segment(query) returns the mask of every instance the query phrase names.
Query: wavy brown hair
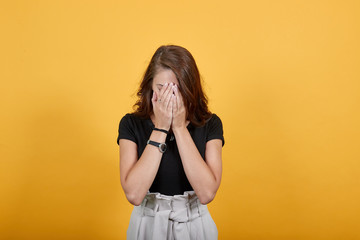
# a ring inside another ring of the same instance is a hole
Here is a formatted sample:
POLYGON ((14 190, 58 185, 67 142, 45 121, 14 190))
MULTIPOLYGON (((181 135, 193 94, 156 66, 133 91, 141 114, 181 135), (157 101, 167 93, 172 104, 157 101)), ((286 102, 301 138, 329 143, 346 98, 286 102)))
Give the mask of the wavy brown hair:
POLYGON ((183 98, 185 108, 187 113, 186 118, 188 120, 195 126, 203 126, 205 123, 212 115, 208 108, 208 99, 202 88, 200 76, 195 60, 189 51, 182 47, 174 45, 163 45, 158 48, 152 57, 150 62, 145 72, 141 83, 137 93, 138 99, 134 106, 134 114, 140 117, 147 118, 152 114, 153 110, 151 99, 152 97, 152 81, 157 72, 161 69, 171 69, 174 73, 179 83, 179 90, 183 98))

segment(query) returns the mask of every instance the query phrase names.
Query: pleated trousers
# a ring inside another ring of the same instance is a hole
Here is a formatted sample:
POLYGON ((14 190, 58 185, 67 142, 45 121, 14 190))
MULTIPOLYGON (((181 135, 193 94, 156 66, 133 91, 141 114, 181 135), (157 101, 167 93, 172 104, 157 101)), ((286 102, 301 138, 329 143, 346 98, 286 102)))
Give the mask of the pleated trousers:
POLYGON ((187 191, 182 195, 169 196, 158 193, 148 193, 142 202, 140 206, 134 206, 127 231, 127 240, 218 240, 218 231, 216 225, 211 216, 206 205, 201 204, 194 191, 187 191))

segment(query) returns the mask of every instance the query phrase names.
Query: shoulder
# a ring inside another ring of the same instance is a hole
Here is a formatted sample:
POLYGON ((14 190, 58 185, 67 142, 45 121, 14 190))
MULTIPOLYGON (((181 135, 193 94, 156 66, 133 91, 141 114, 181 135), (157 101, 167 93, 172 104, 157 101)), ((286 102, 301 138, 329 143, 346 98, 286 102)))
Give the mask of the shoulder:
POLYGON ((127 113, 121 118, 124 119, 131 120, 136 118, 136 115, 133 113, 127 113))
POLYGON ((143 119, 137 116, 133 113, 127 113, 121 118, 121 122, 128 123, 137 124, 141 122, 145 121, 145 119, 143 119))
POLYGON ((214 139, 220 139, 222 140, 222 144, 223 146, 225 142, 224 137, 223 125, 221 120, 219 116, 217 114, 213 113, 212 114, 212 115, 208 120, 206 124, 206 127, 207 141, 214 139))
POLYGON ((134 115, 131 113, 127 113, 120 119, 119 126, 119 131, 123 129, 133 129, 135 125, 136 127, 134 115))
POLYGON ((140 117, 133 113, 126 113, 122 118, 120 121, 119 126, 119 128, 126 128, 131 129, 134 131, 142 131, 145 129, 149 128, 150 125, 151 127, 151 120, 147 118, 144 118, 140 117))
POLYGON ((119 124, 118 133, 118 140, 123 138, 124 139, 128 139, 133 141, 137 144, 139 139, 143 136, 146 122, 146 119, 143 119, 139 117, 132 113, 126 113, 121 119, 119 124))
POLYGON ((208 126, 215 125, 222 125, 222 123, 221 119, 216 113, 212 113, 211 117, 206 121, 206 125, 210 125, 208 126))
POLYGON ((126 113, 120 120, 120 125, 127 125, 131 123, 132 121, 133 116, 131 115, 134 115, 130 113, 126 113))

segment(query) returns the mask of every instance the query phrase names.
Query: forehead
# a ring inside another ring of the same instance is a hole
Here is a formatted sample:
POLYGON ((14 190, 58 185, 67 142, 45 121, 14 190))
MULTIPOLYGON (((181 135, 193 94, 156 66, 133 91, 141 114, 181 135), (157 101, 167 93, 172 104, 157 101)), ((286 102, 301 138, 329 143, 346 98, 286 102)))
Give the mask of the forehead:
POLYGON ((166 83, 166 82, 170 83, 170 82, 174 83, 178 85, 178 81, 175 74, 174 73, 171 69, 160 69, 155 75, 153 79, 153 83, 156 84, 160 84, 162 85, 166 83))

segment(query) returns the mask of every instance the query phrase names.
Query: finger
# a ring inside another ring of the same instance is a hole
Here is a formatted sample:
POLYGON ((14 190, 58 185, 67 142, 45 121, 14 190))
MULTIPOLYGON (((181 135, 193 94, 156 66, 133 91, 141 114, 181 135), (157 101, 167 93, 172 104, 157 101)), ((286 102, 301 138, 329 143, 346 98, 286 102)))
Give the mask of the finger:
POLYGON ((179 93, 179 105, 180 107, 184 107, 184 106, 183 95, 182 97, 181 93, 179 93))
MULTIPOLYGON (((169 106, 169 110, 172 114, 174 110, 173 109, 173 101, 170 101, 169 106)), ((172 97, 171 98, 172 100, 172 97)))
POLYGON ((175 111, 177 111, 179 107, 177 103, 177 98, 176 94, 177 96, 176 89, 176 85, 174 85, 173 88, 173 95, 172 93, 173 97, 172 95, 173 107, 175 111))
POLYGON ((165 83, 161 89, 159 94, 159 98, 157 99, 161 99, 162 102, 163 100, 163 96, 167 89, 169 84, 167 83, 165 83))
POLYGON ((176 98, 174 94, 172 92, 170 101, 169 105, 172 105, 172 111, 175 112, 177 111, 176 100, 176 98))
POLYGON ((153 105, 154 107, 155 105, 156 104, 158 99, 157 94, 154 90, 153 95, 151 100, 153 105))
POLYGON ((173 91, 172 88, 172 84, 170 84, 168 88, 164 94, 164 102, 165 108, 167 108, 171 97, 173 91))
POLYGON ((155 92, 153 91, 151 99, 151 100, 154 105, 155 99, 155 92))
POLYGON ((167 93, 169 88, 169 83, 165 83, 162 88, 160 94, 159 98, 158 99, 163 103, 165 102, 167 93))
POLYGON ((173 107, 173 111, 176 112, 180 109, 179 108, 176 101, 176 97, 175 94, 172 94, 171 100, 173 107))
POLYGON ((180 109, 181 105, 181 98, 180 100, 181 95, 178 90, 177 84, 175 87, 175 91, 173 92, 175 92, 177 107, 177 109, 180 109))

